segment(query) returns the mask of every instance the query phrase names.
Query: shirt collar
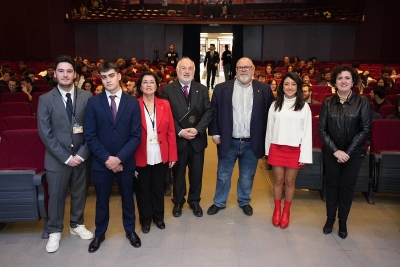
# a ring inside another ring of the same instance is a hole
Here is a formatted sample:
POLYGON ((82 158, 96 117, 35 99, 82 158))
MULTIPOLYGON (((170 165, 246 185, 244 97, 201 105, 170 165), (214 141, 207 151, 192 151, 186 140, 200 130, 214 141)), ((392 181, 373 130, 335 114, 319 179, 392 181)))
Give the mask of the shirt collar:
MULTIPOLYGON (((179 82, 181 86, 182 89, 184 86, 185 86, 187 85, 184 85, 184 84, 179 81, 179 82)), ((190 82, 187 86, 188 91, 189 89, 190 91, 190 86, 191 84, 190 82)))
POLYGON ((121 99, 122 94, 122 90, 120 87, 119 90, 117 93, 113 94, 109 93, 109 91, 105 90, 107 98, 108 100, 109 96, 114 95, 118 98, 121 99))
MULTIPOLYGON (((355 105, 355 94, 353 90, 351 94, 351 96, 343 103, 347 103, 346 102, 350 105, 355 105)), ((337 96, 337 92, 334 96, 334 100, 333 98, 334 103, 332 104, 343 104, 340 101, 340 99, 338 95, 337 96)))
POLYGON ((66 98, 66 94, 68 93, 72 94, 71 95, 72 100, 74 97, 75 92, 75 88, 74 86, 70 92, 63 91, 65 90, 60 89, 60 88, 57 84, 57 88, 62 96, 62 97, 66 98))

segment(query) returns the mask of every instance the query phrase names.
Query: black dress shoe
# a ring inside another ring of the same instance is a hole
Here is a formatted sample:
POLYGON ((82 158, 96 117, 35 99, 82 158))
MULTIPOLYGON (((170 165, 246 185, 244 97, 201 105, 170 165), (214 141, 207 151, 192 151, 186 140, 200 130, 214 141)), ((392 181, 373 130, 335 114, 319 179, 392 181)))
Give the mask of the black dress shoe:
POLYGON ((165 223, 162 221, 158 222, 155 222, 155 223, 157 227, 157 228, 161 229, 165 229, 165 223))
POLYGON ((182 214, 182 205, 174 205, 173 211, 172 212, 174 217, 180 217, 182 214))
POLYGON ((327 219, 327 220, 323 228, 323 233, 326 234, 330 234, 332 231, 333 225, 335 221, 335 219, 327 219))
POLYGON ((343 239, 345 239, 347 236, 348 235, 347 230, 347 226, 346 222, 343 222, 339 221, 339 230, 338 234, 340 238, 341 237, 343 239))
POLYGON ((132 233, 126 233, 126 237, 129 239, 130 243, 133 247, 137 248, 141 247, 141 241, 138 235, 134 232, 132 233))
POLYGON ((226 208, 224 207, 219 207, 214 204, 212 206, 211 205, 207 211, 208 216, 209 215, 213 215, 219 212, 221 210, 226 208))
POLYGON ((203 215, 203 211, 201 207, 199 206, 201 205, 190 205, 190 207, 193 211, 193 214, 197 217, 202 217, 203 215))
POLYGON ((243 211, 244 214, 248 216, 254 215, 253 214, 253 208, 249 205, 245 205, 241 207, 243 211))
POLYGON ((142 228, 142 232, 145 234, 149 233, 150 229, 150 225, 143 225, 142 228))
POLYGON ((88 251, 89 253, 93 253, 97 251, 100 247, 102 241, 103 242, 105 239, 104 235, 103 237, 95 237, 91 242, 89 245, 88 251))

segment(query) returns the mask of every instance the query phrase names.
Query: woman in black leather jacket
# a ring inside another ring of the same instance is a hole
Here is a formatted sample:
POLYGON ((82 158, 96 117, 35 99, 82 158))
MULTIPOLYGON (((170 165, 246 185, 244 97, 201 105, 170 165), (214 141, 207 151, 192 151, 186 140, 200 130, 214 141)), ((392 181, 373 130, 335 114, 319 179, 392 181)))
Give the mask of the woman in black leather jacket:
POLYGON ((323 143, 323 150, 324 170, 326 181, 326 198, 327 220, 323 228, 324 235, 332 232, 332 228, 336 217, 336 212, 339 220, 339 236, 344 240, 347 236, 347 227, 346 223, 352 202, 357 178, 363 159, 366 154, 366 149, 365 142, 370 132, 371 123, 370 108, 368 99, 353 92, 353 87, 359 83, 359 77, 356 70, 349 66, 343 65, 336 67, 331 78, 331 84, 334 84, 337 90, 336 94, 324 100, 321 108, 318 131, 323 143))

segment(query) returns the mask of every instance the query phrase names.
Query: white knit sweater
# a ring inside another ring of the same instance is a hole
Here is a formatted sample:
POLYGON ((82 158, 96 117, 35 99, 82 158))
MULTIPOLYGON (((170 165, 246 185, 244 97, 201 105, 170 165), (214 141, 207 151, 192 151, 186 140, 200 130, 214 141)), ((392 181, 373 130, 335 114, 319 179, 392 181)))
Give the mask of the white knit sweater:
POLYGON ((268 117, 266 137, 265 143, 266 155, 268 155, 271 144, 283 145, 295 147, 301 145, 299 162, 311 164, 312 162, 312 115, 309 106, 306 102, 304 106, 300 111, 294 111, 294 105, 296 98, 288 99, 285 96, 281 111, 275 110, 275 102, 271 104, 269 111, 268 117))

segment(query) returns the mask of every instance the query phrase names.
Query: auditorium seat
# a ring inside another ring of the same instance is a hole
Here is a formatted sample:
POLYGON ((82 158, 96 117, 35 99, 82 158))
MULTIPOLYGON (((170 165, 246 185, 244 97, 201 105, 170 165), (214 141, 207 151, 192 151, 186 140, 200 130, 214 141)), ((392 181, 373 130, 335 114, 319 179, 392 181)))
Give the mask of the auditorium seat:
POLYGON ((393 105, 395 105, 396 102, 399 98, 400 100, 400 95, 387 95, 385 98, 393 105))
POLYGON ((322 104, 309 104, 309 105, 311 112, 312 116, 315 117, 315 116, 319 116, 320 112, 320 111, 322 104))
POLYGON ((43 239, 48 238, 47 225, 47 210, 46 212, 47 200, 46 177, 44 169, 44 160, 45 148, 40 138, 36 129, 26 129, 22 130, 11 130, 3 132, 2 139, 0 143, 0 222, 14 222, 37 221, 44 218, 44 229, 42 235, 43 239))
POLYGON ((1 95, 1 99, 0 103, 4 103, 19 102, 27 102, 28 104, 29 100, 28 95, 23 92, 16 92, 10 93, 12 92, 8 92, 6 93, 2 93, 1 95))
POLYGON ((394 105, 386 105, 381 107, 380 112, 379 112, 382 118, 382 119, 386 119, 388 115, 392 114, 393 112, 394 114, 394 105))
POLYGON ((1 136, 3 132, 8 130, 29 129, 37 129, 37 118, 33 116, 13 116, 9 117, 5 117, 1 118, 0 123, 0 136, 1 136))
POLYGON ((373 168, 373 185, 376 192, 396 193, 400 193, 400 120, 383 120, 375 120, 372 122, 371 145, 371 149, 373 168))
POLYGON ((30 103, 26 102, 12 102, 10 103, 1 103, 0 106, 0 119, 4 117, 11 116, 31 116, 32 114, 32 108, 30 103))
POLYGON ((32 104, 32 110, 33 116, 36 116, 37 112, 38 105, 39 99, 40 96, 46 93, 47 92, 37 92, 32 95, 31 106, 32 104))

